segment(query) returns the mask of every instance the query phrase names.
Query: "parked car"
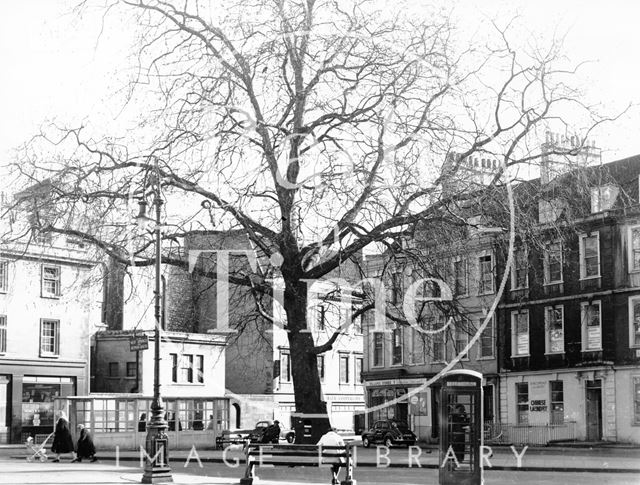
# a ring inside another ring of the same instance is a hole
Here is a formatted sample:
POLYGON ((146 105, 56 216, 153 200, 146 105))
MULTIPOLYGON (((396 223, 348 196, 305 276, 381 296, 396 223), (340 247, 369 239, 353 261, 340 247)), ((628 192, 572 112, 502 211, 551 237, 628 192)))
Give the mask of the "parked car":
MULTIPOLYGON (((256 443, 268 442, 264 440, 266 431, 274 424, 270 421, 257 421, 255 428, 248 434, 248 438, 252 443, 256 443)), ((273 441, 272 437, 267 441, 273 441)), ((277 441, 274 442, 277 443, 277 441)))
POLYGON ((216 448, 221 449, 227 444, 242 444, 246 439, 254 443, 269 442, 277 444, 280 439, 286 440, 289 444, 295 442, 295 432, 291 429, 280 427, 280 435, 277 440, 272 436, 267 436, 265 441, 264 435, 267 430, 274 422, 269 420, 257 421, 255 428, 249 429, 223 430, 220 436, 216 437, 216 448))
POLYGON ((374 426, 362 434, 362 444, 366 449, 373 443, 381 443, 388 447, 396 445, 414 446, 417 438, 415 434, 411 431, 406 423, 394 420, 381 420, 374 423, 374 426))

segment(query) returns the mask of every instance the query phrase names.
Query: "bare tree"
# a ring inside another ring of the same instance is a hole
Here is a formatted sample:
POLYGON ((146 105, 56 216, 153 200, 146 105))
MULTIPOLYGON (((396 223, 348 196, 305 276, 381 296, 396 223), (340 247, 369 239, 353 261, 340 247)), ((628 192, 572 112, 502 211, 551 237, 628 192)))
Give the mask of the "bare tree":
POLYGON ((131 12, 141 29, 137 73, 129 87, 129 107, 144 104, 143 122, 129 137, 89 136, 85 127, 49 129, 27 146, 15 166, 24 187, 47 181, 47 196, 38 200, 48 211, 47 217, 31 221, 38 229, 72 234, 90 242, 125 265, 150 265, 154 262, 148 236, 132 230, 130 200, 146 197, 150 178, 160 184, 167 202, 164 238, 171 250, 163 255, 163 262, 187 268, 186 258, 175 255, 184 238, 195 232, 242 229, 257 251, 274 263, 268 275, 233 274, 232 282, 251 288, 262 317, 270 318, 259 297, 273 292, 267 276, 282 277, 297 412, 316 414, 325 412, 315 356, 330 349, 340 332, 318 343, 307 330, 308 280, 321 279, 374 243, 388 244, 411 237, 418 222, 424 228, 447 219, 454 225, 467 225, 452 208, 466 203, 478 180, 465 178, 474 160, 499 159, 492 184, 501 184, 501 175, 517 164, 535 162, 541 154, 533 149, 548 121, 562 119, 565 106, 581 108, 587 122, 581 141, 601 119, 580 101, 580 94, 570 87, 575 70, 562 59, 558 42, 551 40, 545 51, 516 52, 509 39, 509 29, 493 25, 493 36, 466 48, 452 18, 433 7, 421 16, 380 8, 372 1, 261 0, 228 3, 219 8, 188 1, 126 0, 115 5, 131 12))

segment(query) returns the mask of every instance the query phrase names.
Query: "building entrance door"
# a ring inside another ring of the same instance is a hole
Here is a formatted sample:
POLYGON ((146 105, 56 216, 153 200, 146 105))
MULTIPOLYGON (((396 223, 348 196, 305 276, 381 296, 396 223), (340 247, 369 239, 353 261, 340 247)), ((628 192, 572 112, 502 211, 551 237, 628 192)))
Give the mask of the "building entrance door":
POLYGON ((586 388, 586 421, 587 441, 597 441, 601 440, 602 434, 602 405, 601 380, 596 380, 592 381, 587 381, 586 388))
POLYGON ((9 386, 10 386, 10 379, 6 376, 0 376, 0 444, 4 444, 9 443, 10 438, 9 433, 10 418, 11 414, 9 386))

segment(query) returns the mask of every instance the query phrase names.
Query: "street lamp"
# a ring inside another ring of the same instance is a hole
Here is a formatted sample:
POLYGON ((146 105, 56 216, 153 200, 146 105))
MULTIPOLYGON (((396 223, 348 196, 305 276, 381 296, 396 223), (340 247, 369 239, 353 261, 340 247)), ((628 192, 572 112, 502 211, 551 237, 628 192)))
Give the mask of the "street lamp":
POLYGON ((145 443, 146 457, 143 476, 140 483, 167 483, 173 481, 168 461, 168 438, 166 431, 168 427, 166 420, 160 392, 160 339, 161 317, 161 209, 163 202, 160 195, 160 179, 156 177, 154 191, 155 220, 146 216, 146 209, 147 203, 144 199, 139 202, 139 213, 136 219, 139 226, 148 227, 150 223, 154 225, 155 243, 155 286, 154 295, 155 311, 154 354, 154 386, 153 399, 151 405, 151 419, 147 426, 147 431, 145 443))

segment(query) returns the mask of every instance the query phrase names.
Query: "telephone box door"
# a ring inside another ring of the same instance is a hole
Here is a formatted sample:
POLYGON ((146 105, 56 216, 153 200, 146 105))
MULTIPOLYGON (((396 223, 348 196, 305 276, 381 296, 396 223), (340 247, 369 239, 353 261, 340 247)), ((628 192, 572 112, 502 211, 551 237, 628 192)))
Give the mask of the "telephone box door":
POLYGON ((482 441, 482 377, 475 371, 452 371, 441 378, 440 403, 440 442, 439 481, 440 485, 480 485, 482 478, 480 456, 482 441))

